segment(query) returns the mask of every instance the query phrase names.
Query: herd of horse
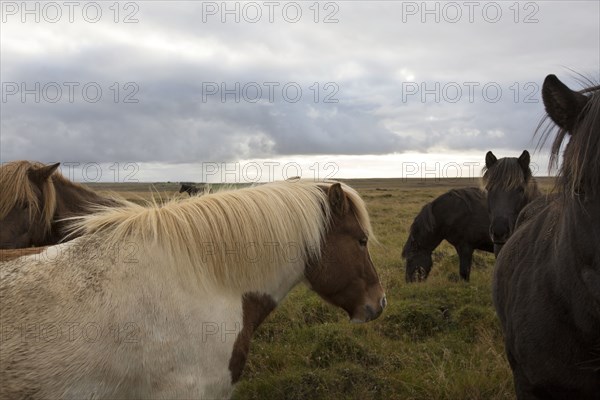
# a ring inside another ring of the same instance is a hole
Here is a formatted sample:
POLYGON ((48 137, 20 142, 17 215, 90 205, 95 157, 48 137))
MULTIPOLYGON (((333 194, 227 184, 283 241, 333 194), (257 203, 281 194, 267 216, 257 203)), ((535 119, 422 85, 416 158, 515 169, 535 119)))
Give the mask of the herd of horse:
MULTIPOLYGON (((191 197, 160 204, 140 205, 100 195, 61 176, 55 165, 21 161, 4 164, 0 169, 0 248, 15 252, 0 262, 0 297, 2 336, 0 351, 0 398, 228 398, 241 375, 253 332, 294 286, 302 281, 326 301, 346 311, 352 322, 369 322, 381 315, 388 302, 369 253, 368 242, 374 237, 365 203, 355 190, 343 183, 291 180, 232 190, 194 194, 190 187, 180 189, 191 197), (24 340, 28 332, 15 333, 21 328, 53 327, 53 340, 24 340), (102 333, 92 339, 77 328, 93 325, 102 333), (233 337, 214 331, 214 326, 235 331, 233 337), (231 251, 231 244, 245 244, 231 251)), ((506 353, 519 399, 600 399, 600 85, 574 92, 551 74, 544 81, 542 95, 548 118, 542 141, 556 132, 550 161, 556 164, 563 149, 554 194, 541 195, 530 169, 530 155, 526 150, 517 158, 498 158, 491 152, 486 153, 482 188, 453 189, 424 206, 413 222, 401 255, 406 261, 406 282, 425 280, 432 268, 432 252, 445 239, 454 246, 460 258, 460 277, 468 282, 474 249, 496 254, 492 298, 504 332, 506 353)))

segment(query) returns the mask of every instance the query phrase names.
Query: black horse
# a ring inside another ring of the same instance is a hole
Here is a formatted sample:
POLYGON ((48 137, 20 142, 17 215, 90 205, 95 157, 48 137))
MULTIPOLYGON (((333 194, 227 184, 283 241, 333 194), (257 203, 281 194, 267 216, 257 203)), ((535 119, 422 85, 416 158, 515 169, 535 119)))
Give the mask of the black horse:
POLYGON ((186 183, 182 183, 179 192, 180 193, 186 192, 189 196, 193 196, 198 194, 199 192, 203 191, 203 187, 201 188, 194 186, 196 185, 186 183))
POLYGON ((512 234, 519 214, 524 207, 540 195, 539 189, 530 169, 530 153, 525 149, 519 158, 509 157, 498 159, 490 150, 486 155, 484 172, 482 180, 487 193, 487 198, 490 220, 489 233, 494 245, 494 252, 496 257, 504 244, 512 234))
MULTIPOLYGON (((533 213, 518 226, 514 234, 506 243, 497 260, 493 288, 494 303, 503 328, 507 357, 512 369, 518 399, 600 399, 600 86, 594 86, 579 92, 572 91, 552 74, 544 80, 542 95, 547 114, 558 128, 552 147, 551 164, 555 164, 565 140, 569 137, 557 179, 557 195, 537 203, 533 213)), ((544 139, 553 131, 551 126, 544 133, 544 139)))
POLYGON ((463 280, 469 280, 474 249, 493 252, 493 244, 489 235, 489 221, 486 196, 484 192, 477 188, 451 189, 424 206, 411 225, 409 235, 402 252, 402 257, 406 259, 406 281, 411 282, 425 280, 432 267, 432 252, 444 239, 454 246, 459 256, 460 262, 460 275, 463 280))

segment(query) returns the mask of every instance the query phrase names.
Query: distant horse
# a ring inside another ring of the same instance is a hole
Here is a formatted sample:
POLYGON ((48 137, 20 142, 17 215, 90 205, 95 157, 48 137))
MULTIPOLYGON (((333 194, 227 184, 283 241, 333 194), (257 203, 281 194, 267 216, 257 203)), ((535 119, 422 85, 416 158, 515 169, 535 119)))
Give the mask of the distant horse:
MULTIPOLYGON (((552 74, 544 80, 542 95, 547 114, 558 128, 552 148, 551 163, 555 163, 566 138, 571 137, 563 152, 563 161, 557 180, 558 195, 543 204, 519 227, 503 248, 497 260, 493 288, 494 303, 503 328, 507 357, 513 372, 516 391, 518 399, 600 399, 600 86, 591 87, 580 92, 572 91, 552 74)), ((544 134, 545 139, 553 132, 550 126, 544 134)))
POLYGON ((1 324, 3 335, 0 351, 0 399, 117 398, 211 399, 228 397, 242 373, 253 332, 294 286, 304 281, 322 298, 346 311, 353 322, 365 322, 378 318, 386 305, 385 295, 368 251, 368 242, 373 236, 365 204, 356 191, 341 183, 274 182, 256 187, 215 193, 157 205, 110 208, 82 217, 77 225, 85 233, 74 241, 51 247, 58 257, 27 256, 0 265, 1 324), (29 333, 28 327, 42 330, 29 333))
POLYGON ((123 203, 118 200, 112 199, 101 196, 79 184, 73 183, 62 176, 57 170, 60 163, 45 166, 39 162, 16 161, 3 164, 0 168, 0 190, 3 194, 0 198, 0 249, 48 245, 55 244, 64 238, 67 233, 65 223, 61 219, 91 212, 94 206, 102 206, 106 205, 115 206, 123 203))
POLYGON ((435 249, 444 239, 454 246, 459 256, 460 264, 459 271, 462 279, 469 281, 473 253, 475 249, 489 252, 493 252, 493 246, 489 234, 489 223, 486 194, 478 188, 465 188, 452 190, 440 196, 424 206, 411 225, 409 235, 402 252, 402 257, 406 259, 406 282, 412 282, 426 279, 433 265, 432 253, 435 249))
POLYGON ((179 192, 180 193, 186 192, 190 196, 194 196, 198 194, 199 193, 213 193, 213 191, 210 185, 204 183, 199 186, 198 186, 191 184, 182 183, 179 192))
POLYGON ((190 184, 182 183, 179 192, 180 193, 186 192, 189 196, 193 196, 199 193, 202 189, 198 188, 194 185, 190 184))
POLYGON ((528 151, 524 150, 519 158, 509 157, 498 159, 490 150, 486 155, 484 171, 482 180, 487 193, 488 206, 490 222, 489 231, 494 247, 494 252, 497 257, 500 250, 513 232, 518 215, 525 206, 540 195, 536 180, 533 178, 530 166, 530 156, 528 151))

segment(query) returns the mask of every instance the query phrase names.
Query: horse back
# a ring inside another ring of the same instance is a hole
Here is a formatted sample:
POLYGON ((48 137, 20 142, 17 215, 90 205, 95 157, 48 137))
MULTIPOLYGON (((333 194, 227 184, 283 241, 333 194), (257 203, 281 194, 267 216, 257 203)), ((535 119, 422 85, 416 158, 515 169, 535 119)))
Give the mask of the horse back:
POLYGON ((459 246, 466 243, 470 244, 475 248, 484 248, 491 247, 491 243, 489 237, 489 220, 486 197, 484 192, 477 188, 465 188, 463 189, 455 189, 448 192, 441 196, 433 202, 433 212, 443 236, 446 240, 455 246, 459 246))

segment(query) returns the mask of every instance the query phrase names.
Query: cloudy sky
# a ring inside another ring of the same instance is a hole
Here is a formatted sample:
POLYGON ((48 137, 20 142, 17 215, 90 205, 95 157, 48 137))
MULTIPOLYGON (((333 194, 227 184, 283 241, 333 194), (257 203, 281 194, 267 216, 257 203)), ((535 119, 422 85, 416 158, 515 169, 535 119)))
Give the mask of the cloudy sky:
POLYGON ((300 174, 306 177, 399 177, 479 175, 486 151, 493 150, 498 157, 519 155, 524 148, 533 153, 538 174, 546 175, 547 156, 532 136, 544 110, 540 98, 541 82, 551 72, 573 87, 579 88, 576 72, 600 81, 600 5, 599 1, 485 2, 315 1, 280 2, 104 1, 74 3, 2 1, 0 74, 2 82, 0 156, 2 162, 20 159, 63 162, 63 171, 75 180, 216 181, 274 180, 300 174))

